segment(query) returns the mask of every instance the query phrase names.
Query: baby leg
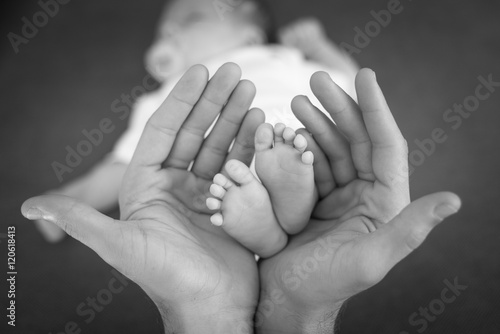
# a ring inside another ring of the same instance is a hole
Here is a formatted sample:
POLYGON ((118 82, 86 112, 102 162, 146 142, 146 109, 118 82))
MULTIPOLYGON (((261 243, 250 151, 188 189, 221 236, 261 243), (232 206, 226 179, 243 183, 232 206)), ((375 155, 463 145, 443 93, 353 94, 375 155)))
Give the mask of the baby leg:
POLYGON ((274 214, 268 193, 264 187, 251 172, 248 166, 237 160, 229 160, 224 167, 229 178, 220 173, 215 176, 210 191, 214 198, 207 198, 207 207, 212 210, 220 210, 211 217, 212 223, 217 226, 221 226, 227 233, 243 245, 261 257, 270 257, 285 247, 287 240, 287 236, 278 223, 274 214))
POLYGON ((295 131, 290 128, 286 128, 284 124, 277 124, 274 129, 270 124, 263 124, 257 129, 255 146, 256 154, 255 162, 257 174, 270 195, 273 210, 282 228, 289 234, 299 233, 307 224, 317 199, 314 180, 313 163, 314 158, 312 152, 306 152, 307 140, 301 135, 296 135, 295 131))

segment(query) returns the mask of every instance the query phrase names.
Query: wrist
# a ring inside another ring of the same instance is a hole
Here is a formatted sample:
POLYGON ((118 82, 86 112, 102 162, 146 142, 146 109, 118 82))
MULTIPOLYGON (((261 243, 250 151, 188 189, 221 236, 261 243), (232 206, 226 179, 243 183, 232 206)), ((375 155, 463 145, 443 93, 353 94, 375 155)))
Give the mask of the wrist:
POLYGON ((301 329, 301 333, 312 334, 336 334, 336 326, 335 326, 338 314, 339 314, 339 308, 331 307, 327 307, 329 308, 318 309, 309 312, 308 311, 306 315, 302 316, 302 322, 299 324, 301 329))
MULTIPOLYGON (((335 325, 342 303, 336 303, 321 305, 301 305, 291 298, 287 298, 283 293, 281 300, 273 299, 269 296, 267 296, 262 293, 260 299, 259 307, 256 313, 255 322, 255 331, 259 334, 276 334, 280 333, 295 334, 330 334, 334 333, 335 325)), ((275 290, 272 294, 279 295, 275 290)))
POLYGON ((338 309, 326 308, 325 309, 306 312, 301 314, 290 310, 283 310, 274 315, 273 314, 273 319, 269 319, 261 326, 256 328, 256 334, 276 334, 280 333, 295 334, 336 334, 336 321, 338 314, 338 309))
POLYGON ((195 334, 199 333, 208 334, 218 334, 222 333, 235 334, 253 334, 253 310, 229 309, 220 305, 215 307, 206 304, 188 305, 173 307, 157 304, 158 308, 162 318, 165 334, 195 334))

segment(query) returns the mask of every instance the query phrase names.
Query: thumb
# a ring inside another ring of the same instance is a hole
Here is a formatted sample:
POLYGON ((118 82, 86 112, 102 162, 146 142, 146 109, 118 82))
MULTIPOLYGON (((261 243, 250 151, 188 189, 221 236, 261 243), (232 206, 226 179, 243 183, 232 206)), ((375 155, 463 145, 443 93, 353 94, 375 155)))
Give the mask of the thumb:
POLYGON ((374 260, 381 265, 379 273, 380 279, 395 265, 414 250, 421 245, 433 228, 446 218, 459 210, 461 202, 458 196, 452 193, 446 192, 442 192, 425 196, 411 203, 407 206, 394 218, 388 223, 371 235, 369 249, 373 250, 374 260))
POLYGON ((43 220, 48 221, 58 226, 71 236, 92 249, 102 257, 109 264, 110 248, 117 238, 113 237, 117 224, 115 220, 100 213, 89 206, 70 197, 59 195, 44 195, 31 198, 25 201, 21 208, 22 215, 31 220, 43 220))

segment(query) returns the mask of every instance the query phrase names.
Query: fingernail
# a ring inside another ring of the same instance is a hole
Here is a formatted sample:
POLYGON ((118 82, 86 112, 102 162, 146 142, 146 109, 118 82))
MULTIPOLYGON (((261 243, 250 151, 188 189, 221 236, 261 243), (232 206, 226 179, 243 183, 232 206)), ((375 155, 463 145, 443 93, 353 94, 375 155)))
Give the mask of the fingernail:
POLYGON ((40 219, 43 217, 43 213, 37 208, 31 208, 26 212, 25 217, 30 220, 35 220, 40 219))
POLYGON ((458 210, 459 209, 454 207, 447 204, 442 204, 436 208, 434 212, 437 217, 442 220, 453 214, 455 214, 458 210))

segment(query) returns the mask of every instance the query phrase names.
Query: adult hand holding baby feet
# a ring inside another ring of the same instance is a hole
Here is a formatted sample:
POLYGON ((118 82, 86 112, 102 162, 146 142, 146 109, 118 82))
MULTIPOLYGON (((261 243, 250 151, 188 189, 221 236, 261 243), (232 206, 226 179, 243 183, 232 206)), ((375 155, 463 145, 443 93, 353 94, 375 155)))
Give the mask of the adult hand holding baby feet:
POLYGON ((369 288, 382 280, 389 270, 421 244, 433 228, 460 208, 460 200, 455 194, 445 192, 428 195, 410 204, 406 143, 388 107, 372 70, 364 69, 357 74, 356 83, 359 106, 333 82, 325 72, 318 72, 311 77, 312 91, 334 120, 336 125, 303 96, 296 97, 292 104, 293 111, 308 130, 297 131, 308 140, 308 148, 314 155, 314 174, 319 196, 319 202, 308 225, 301 233, 291 236, 287 245, 280 253, 259 262, 261 293, 255 324, 257 333, 333 333, 335 320, 342 304, 350 297, 369 288))
POLYGON ((212 224, 223 227, 226 232, 252 251, 262 257, 267 257, 273 255, 285 247, 287 240, 287 234, 297 233, 304 228, 308 221, 317 198, 314 182, 313 161, 314 157, 310 151, 305 151, 308 143, 302 135, 296 135, 295 131, 280 123, 273 127, 267 123, 261 125, 257 130, 255 137, 255 147, 256 155, 255 159, 256 171, 263 184, 252 173, 249 167, 237 160, 230 160, 225 167, 225 171, 228 177, 222 174, 217 174, 214 178, 214 184, 209 188, 214 198, 207 199, 207 206, 213 210, 220 210, 211 217, 212 224))
POLYGON ((253 318, 258 296, 258 275, 254 255, 221 230, 210 224, 208 210, 197 206, 194 196, 204 196, 214 174, 219 171, 226 161, 234 159, 249 163, 253 156, 253 140, 256 129, 265 119, 260 110, 249 110, 256 89, 249 81, 240 81, 241 72, 238 66, 230 63, 222 66, 208 82, 207 69, 199 64, 188 70, 161 106, 149 120, 124 178, 120 195, 121 220, 114 220, 71 198, 54 195, 31 198, 23 204, 22 212, 29 220, 44 219, 61 227, 70 235, 91 248, 106 261, 142 287, 156 304, 163 318, 166 333, 252 333, 253 318), (219 114, 218 120, 209 136, 204 140, 205 133, 219 114), (232 150, 227 151, 234 139, 232 150))

